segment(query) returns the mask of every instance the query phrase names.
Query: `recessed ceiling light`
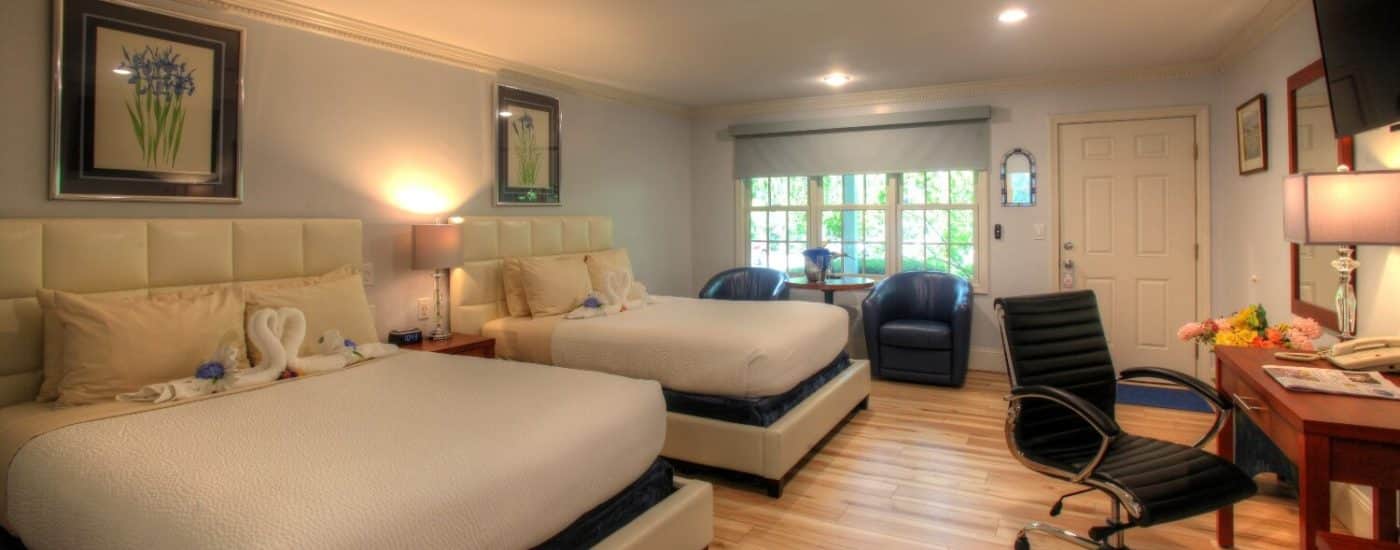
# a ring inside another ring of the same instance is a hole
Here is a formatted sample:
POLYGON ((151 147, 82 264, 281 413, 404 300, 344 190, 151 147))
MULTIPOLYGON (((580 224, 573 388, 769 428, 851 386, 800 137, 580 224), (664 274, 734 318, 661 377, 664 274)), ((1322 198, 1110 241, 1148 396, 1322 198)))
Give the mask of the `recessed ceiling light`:
POLYGON ((844 73, 834 72, 821 77, 820 81, 832 87, 840 87, 854 80, 852 76, 844 73))
POLYGON ((1001 23, 1012 24, 1020 22, 1026 19, 1028 16, 1027 12, 1023 9, 1017 8, 1010 8, 1003 11, 998 15, 998 19, 1001 23))

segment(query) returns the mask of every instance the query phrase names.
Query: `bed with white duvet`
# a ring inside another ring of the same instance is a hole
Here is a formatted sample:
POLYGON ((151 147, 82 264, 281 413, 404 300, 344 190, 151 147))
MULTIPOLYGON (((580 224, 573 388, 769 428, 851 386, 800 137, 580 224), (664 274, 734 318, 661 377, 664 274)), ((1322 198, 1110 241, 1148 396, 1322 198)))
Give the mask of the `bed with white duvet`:
POLYGON ((741 398, 780 395, 831 363, 847 345, 849 318, 845 310, 825 304, 795 301, 755 302, 710 300, 676 297, 655 297, 648 306, 600 317, 570 320, 560 316, 536 317, 502 317, 485 323, 482 333, 496 339, 497 353, 504 358, 549 364, 569 368, 591 370, 656 381, 669 390, 699 394, 741 398))
POLYGON ((131 409, 105 417, 91 408, 147 406, 116 402, 79 408, 82 416, 96 417, 29 437, 21 427, 56 411, 47 404, 23 404, 0 409, 0 429, 6 437, 27 437, 9 465, 4 503, 7 527, 31 548, 528 548, 542 543, 635 481, 656 460, 666 434, 664 406, 657 382, 534 365, 406 351, 341 371, 149 410, 131 409))

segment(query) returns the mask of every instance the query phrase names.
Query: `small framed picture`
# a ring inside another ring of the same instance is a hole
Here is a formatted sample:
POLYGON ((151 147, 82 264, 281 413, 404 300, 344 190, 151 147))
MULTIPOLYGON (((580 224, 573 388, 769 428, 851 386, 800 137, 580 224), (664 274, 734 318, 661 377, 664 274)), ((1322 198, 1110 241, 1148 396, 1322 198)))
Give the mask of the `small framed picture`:
POLYGON ((560 138, 561 117, 558 99, 498 84, 496 91, 495 115, 497 120, 497 167, 496 206, 536 205, 555 206, 561 205, 560 138))
POLYGON ((56 199, 215 202, 242 202, 240 139, 244 34, 240 29, 164 11, 99 0, 55 0, 54 5, 54 62, 50 197, 56 199))
POLYGON ((1237 107, 1237 134, 1239 175, 1244 175, 1268 170, 1266 102, 1265 94, 1259 94, 1237 107))

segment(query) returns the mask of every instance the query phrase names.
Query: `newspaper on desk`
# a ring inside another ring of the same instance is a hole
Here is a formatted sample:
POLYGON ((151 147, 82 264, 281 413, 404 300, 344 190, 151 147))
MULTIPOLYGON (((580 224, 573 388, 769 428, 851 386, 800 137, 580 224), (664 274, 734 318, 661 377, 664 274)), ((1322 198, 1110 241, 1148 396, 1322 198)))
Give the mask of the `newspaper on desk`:
POLYGON ((1400 388, 1378 372, 1348 371, 1335 369, 1293 366, 1266 365, 1262 368, 1280 384, 1287 389, 1295 391, 1307 391, 1378 398, 1400 400, 1400 388))

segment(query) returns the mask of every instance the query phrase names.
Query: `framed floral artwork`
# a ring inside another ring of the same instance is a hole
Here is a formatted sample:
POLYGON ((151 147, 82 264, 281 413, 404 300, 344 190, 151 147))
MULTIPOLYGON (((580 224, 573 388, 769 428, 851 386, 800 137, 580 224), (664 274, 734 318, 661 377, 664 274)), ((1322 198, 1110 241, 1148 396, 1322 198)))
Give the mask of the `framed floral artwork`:
POLYGON ((497 122, 497 178, 495 204, 499 206, 516 205, 537 205, 560 206, 560 112, 558 99, 506 86, 500 85, 496 89, 495 115, 497 122))
POLYGON ((1268 170, 1266 100, 1262 93, 1245 102, 1237 108, 1238 171, 1240 176, 1268 170))
POLYGON ((211 202, 242 202, 240 142, 244 32, 240 29, 164 11, 103 0, 54 0, 54 62, 50 197, 54 199, 211 202))

